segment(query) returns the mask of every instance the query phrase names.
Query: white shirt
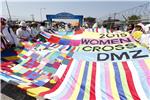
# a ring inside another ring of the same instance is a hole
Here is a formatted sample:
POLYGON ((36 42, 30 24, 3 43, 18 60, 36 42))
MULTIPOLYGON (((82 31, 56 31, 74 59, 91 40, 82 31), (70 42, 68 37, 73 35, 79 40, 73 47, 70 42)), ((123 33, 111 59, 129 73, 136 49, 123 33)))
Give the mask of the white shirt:
POLYGON ((10 27, 9 30, 7 25, 2 31, 3 34, 1 35, 5 36, 6 40, 11 44, 15 44, 17 47, 19 44, 19 40, 18 40, 16 35, 15 34, 10 27), (10 33, 9 31, 10 29, 10 33))
POLYGON ((30 38, 31 32, 29 29, 23 30, 22 28, 18 28, 20 29, 17 29, 16 33, 18 38, 21 38, 19 39, 24 38, 30 38))
POLYGON ((93 28, 97 28, 98 26, 96 22, 92 27, 93 28))
POLYGON ((146 45, 149 46, 150 46, 150 34, 142 34, 140 41, 141 43, 146 45))
POLYGON ((118 30, 114 31, 112 32, 114 33, 122 33, 124 31, 118 30))
POLYGON ((108 33, 106 28, 104 28, 103 26, 97 31, 100 33, 104 34, 108 33))
POLYGON ((48 32, 48 29, 46 27, 42 26, 40 26, 40 31, 43 32, 45 31, 48 32))
POLYGON ((31 27, 31 34, 33 37, 37 36, 37 35, 39 32, 37 28, 35 28, 31 27))

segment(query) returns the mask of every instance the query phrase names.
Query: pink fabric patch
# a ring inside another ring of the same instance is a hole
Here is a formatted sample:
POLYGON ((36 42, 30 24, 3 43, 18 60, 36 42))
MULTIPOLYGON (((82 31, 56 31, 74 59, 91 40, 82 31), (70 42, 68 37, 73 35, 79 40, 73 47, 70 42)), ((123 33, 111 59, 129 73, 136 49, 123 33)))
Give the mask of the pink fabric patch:
POLYGON ((53 67, 57 69, 58 69, 61 63, 59 62, 54 62, 53 67))
POLYGON ((80 40, 71 40, 69 45, 74 46, 79 46, 80 44, 80 40))

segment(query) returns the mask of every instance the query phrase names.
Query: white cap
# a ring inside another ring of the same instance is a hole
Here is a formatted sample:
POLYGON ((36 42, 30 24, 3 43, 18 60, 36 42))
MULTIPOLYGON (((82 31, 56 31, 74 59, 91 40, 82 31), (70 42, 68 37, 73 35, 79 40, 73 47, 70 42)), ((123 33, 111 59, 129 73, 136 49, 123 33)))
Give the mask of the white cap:
POLYGON ((143 30, 145 30, 145 28, 144 24, 140 23, 137 24, 137 25, 142 27, 143 30))
POLYGON ((147 34, 147 29, 145 25, 141 23, 140 23, 136 25, 141 26, 141 27, 147 34))
POLYGON ((148 32, 150 29, 150 24, 146 24, 148 25, 145 25, 145 32, 148 32))
POLYGON ((25 22, 23 21, 21 21, 19 25, 19 26, 23 26, 26 27, 27 26, 25 22))

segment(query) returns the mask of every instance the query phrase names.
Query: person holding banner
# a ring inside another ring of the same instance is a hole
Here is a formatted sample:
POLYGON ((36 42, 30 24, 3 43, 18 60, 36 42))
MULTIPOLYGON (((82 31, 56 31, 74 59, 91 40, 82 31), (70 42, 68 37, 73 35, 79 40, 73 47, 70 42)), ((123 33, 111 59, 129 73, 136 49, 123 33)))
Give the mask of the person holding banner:
POLYGON ((0 22, 0 27, 1 33, 0 31, 1 43, 1 51, 2 51, 8 48, 19 46, 19 42, 16 35, 15 34, 9 26, 8 26, 5 18, 1 17, 0 19, 1 23, 0 22))
POLYGON ((36 38, 36 37, 39 33, 39 28, 38 30, 37 23, 36 22, 32 22, 31 25, 31 33, 32 37, 36 38))
POLYGON ((114 25, 113 28, 113 33, 121 33, 122 32, 119 28, 121 27, 118 25, 114 25))
POLYGON ((150 49, 150 24, 149 24, 147 25, 146 25, 144 29, 145 29, 145 31, 142 35, 140 41, 141 44, 149 49, 150 49))
POLYGON ((139 42, 143 33, 145 33, 144 29, 144 25, 141 23, 140 23, 136 25, 131 34, 135 40, 139 42))
POLYGON ((48 32, 48 30, 45 26, 45 24, 46 23, 42 22, 41 21, 40 32, 48 32))
POLYGON ((134 28, 134 24, 130 24, 127 26, 127 30, 126 31, 130 33, 132 33, 132 32, 134 28))
POLYGON ((21 27, 17 29, 16 33, 18 38, 22 41, 32 40, 31 39, 32 37, 30 29, 29 29, 24 21, 21 21, 19 25, 21 27))

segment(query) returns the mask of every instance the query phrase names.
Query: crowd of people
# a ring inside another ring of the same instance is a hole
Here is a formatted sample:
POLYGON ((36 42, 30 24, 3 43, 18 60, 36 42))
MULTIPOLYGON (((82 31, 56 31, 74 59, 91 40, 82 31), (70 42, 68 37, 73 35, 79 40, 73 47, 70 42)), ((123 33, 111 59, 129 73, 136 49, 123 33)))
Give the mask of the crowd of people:
MULTIPOLYGON (((46 27, 46 25, 43 21, 42 23, 33 22, 29 24, 24 21, 22 21, 17 25, 20 27, 11 26, 7 24, 7 20, 5 18, 1 17, 0 20, 1 22, 0 27, 1 31, 0 35, 1 39, 1 51, 6 50, 8 48, 20 46, 20 42, 25 41, 36 41, 40 40, 39 37, 40 37, 39 33, 45 31, 43 32, 55 33, 55 31, 63 31, 67 30, 68 31, 72 31, 77 29, 81 27, 72 27, 71 24, 55 24, 51 27, 46 27)), ((103 31, 99 32, 102 33, 109 33, 107 32, 113 33, 125 31, 130 33, 131 35, 136 41, 149 48, 150 46, 150 24, 146 25, 145 25, 141 23, 134 25, 132 24, 128 25, 126 29, 122 30, 120 30, 120 26, 116 25, 112 25, 114 26, 109 29, 108 30, 107 25, 103 25, 100 27, 98 27, 97 23, 93 25, 92 29, 98 28, 103 31)), ((87 29, 88 27, 83 26, 82 28, 87 29)))
POLYGON ((100 27, 99 28, 97 23, 95 23, 92 28, 94 29, 98 28, 100 33, 113 33, 113 34, 121 32, 127 32, 131 34, 131 35, 134 39, 136 41, 142 45, 148 48, 149 50, 150 48, 150 24, 147 24, 145 25, 141 23, 135 24, 130 24, 125 26, 127 27, 122 28, 121 26, 117 25, 113 25, 112 27, 108 28, 106 24, 105 26, 105 24, 100 27))
POLYGON ((49 30, 45 27, 45 23, 41 23, 40 26, 38 23, 34 22, 30 23, 32 24, 28 24, 24 21, 22 21, 16 26, 17 25, 11 26, 8 24, 6 19, 2 17, 0 19, 1 23, 0 26, 1 34, 0 32, 1 42, 1 51, 2 51, 8 48, 20 46, 20 42, 25 41, 30 41, 28 40, 36 41, 38 40, 38 36, 40 32, 45 31, 46 31, 50 33, 49 30))
POLYGON ((135 25, 129 25, 129 26, 126 31, 130 33, 133 38, 142 45, 150 49, 150 24, 145 25, 141 23, 139 23, 135 25))

